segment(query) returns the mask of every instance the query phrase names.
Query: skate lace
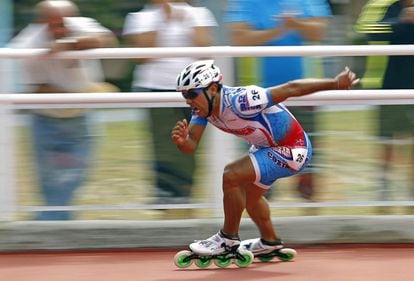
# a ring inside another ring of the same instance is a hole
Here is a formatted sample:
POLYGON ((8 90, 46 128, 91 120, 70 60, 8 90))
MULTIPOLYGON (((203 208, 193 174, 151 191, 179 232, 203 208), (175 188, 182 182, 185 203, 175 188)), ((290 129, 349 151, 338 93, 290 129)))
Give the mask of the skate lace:
POLYGON ((226 251, 231 251, 233 244, 231 243, 228 245, 223 237, 218 234, 216 234, 211 237, 205 240, 198 241, 199 245, 206 247, 204 248, 217 249, 222 248, 226 251))
POLYGON ((217 234, 205 240, 199 241, 199 244, 204 246, 208 248, 212 248, 214 247, 216 248, 225 247, 225 243, 222 238, 218 235, 217 234))
POLYGON ((202 240, 204 241, 199 241, 199 244, 204 246, 208 248, 212 247, 213 246, 219 246, 219 244, 215 242, 207 240, 202 240))

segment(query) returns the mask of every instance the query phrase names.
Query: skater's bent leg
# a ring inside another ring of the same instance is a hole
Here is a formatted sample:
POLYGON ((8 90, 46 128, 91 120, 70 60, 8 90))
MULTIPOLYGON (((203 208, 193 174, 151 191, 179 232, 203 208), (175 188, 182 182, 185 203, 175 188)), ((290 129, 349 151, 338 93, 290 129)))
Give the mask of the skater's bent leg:
POLYGON ((246 195, 246 209, 249 215, 254 222, 257 226, 261 234, 261 238, 269 242, 278 240, 279 239, 274 228, 272 224, 270 210, 269 205, 267 201, 264 196, 266 190, 257 186, 253 184, 245 185, 246 195))
POLYGON ((224 216, 224 223, 222 231, 229 236, 238 237, 239 226, 242 214, 246 206, 246 198, 245 189, 241 187, 246 183, 252 183, 255 179, 255 173, 250 158, 246 156, 226 166, 223 175, 223 194, 224 216))

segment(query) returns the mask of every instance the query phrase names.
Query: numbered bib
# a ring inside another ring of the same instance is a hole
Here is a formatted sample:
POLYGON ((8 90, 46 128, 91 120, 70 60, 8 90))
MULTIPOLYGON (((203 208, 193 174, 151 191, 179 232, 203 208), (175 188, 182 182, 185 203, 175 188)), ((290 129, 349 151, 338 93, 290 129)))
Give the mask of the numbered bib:
POLYGON ((288 160, 287 163, 290 168, 296 171, 300 170, 303 166, 304 165, 307 158, 308 152, 309 151, 305 148, 295 148, 291 149, 292 160, 288 160))

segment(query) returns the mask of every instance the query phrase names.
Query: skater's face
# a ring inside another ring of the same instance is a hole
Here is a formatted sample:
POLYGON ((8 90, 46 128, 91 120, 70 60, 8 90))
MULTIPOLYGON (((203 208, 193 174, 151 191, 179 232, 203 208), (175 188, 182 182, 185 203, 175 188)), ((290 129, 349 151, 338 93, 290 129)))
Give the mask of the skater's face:
POLYGON ((203 92, 206 91, 206 95, 208 90, 209 89, 204 88, 200 89, 192 89, 181 93, 186 100, 186 102, 198 116, 203 117, 207 117, 208 115, 208 101, 203 92))
MULTIPOLYGON (((217 95, 218 86, 213 83, 209 86, 205 88, 199 89, 192 89, 188 91, 181 93, 186 100, 186 102, 198 116, 204 118, 209 116, 209 99, 211 100, 213 96, 217 95)), ((213 103, 213 111, 215 106, 216 103, 213 103)))

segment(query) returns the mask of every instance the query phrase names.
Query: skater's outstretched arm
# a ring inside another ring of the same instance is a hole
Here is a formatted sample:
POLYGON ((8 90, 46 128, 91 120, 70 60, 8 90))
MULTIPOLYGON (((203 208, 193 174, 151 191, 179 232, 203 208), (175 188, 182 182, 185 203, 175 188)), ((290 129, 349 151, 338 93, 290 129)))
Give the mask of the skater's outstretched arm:
POLYGON ((349 68, 345 68, 345 70, 338 74, 335 78, 309 79, 301 79, 295 80, 273 87, 269 88, 272 98, 275 103, 279 103, 282 102, 290 97, 295 97, 307 95, 316 92, 326 90, 346 90, 350 88, 359 82, 359 79, 357 79, 355 74, 349 68))

